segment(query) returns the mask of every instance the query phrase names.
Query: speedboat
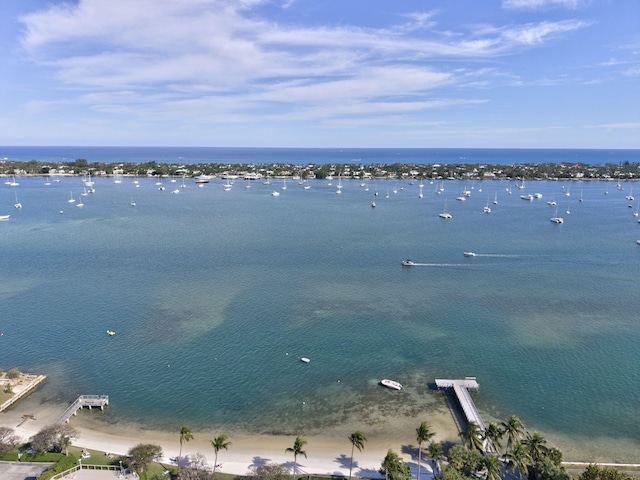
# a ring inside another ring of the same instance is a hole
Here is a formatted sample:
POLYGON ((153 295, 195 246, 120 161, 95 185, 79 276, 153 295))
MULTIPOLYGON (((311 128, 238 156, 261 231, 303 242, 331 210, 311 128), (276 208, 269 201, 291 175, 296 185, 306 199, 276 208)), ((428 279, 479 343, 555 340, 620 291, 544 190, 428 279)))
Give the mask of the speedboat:
POLYGON ((467 251, 462 254, 466 257, 472 257, 476 256, 476 253, 469 251, 467 251))
POLYGON ((398 382, 393 380, 388 379, 384 379, 380 381, 382 385, 391 389, 398 390, 402 390, 403 386, 398 382))
POLYGON ((562 217, 554 217, 550 219, 551 222, 557 224, 562 224, 564 220, 563 219, 562 217))
POLYGON ((402 265, 405 266, 414 266, 415 264, 414 262, 408 259, 403 261, 402 260, 402 265))
POLYGON ((306 357, 301 357, 300 360, 304 363, 309 363, 310 361, 310 359, 306 357))
POLYGON ((8 220, 10 217, 10 215, 0 215, 0 220, 8 220))
POLYGON ((447 219, 447 220, 452 218, 452 215, 448 213, 444 212, 445 213, 440 213, 439 216, 440 218, 447 219))
POLYGON ((107 330, 107 334, 110 336, 114 336, 115 335, 115 331, 109 330, 107 330))

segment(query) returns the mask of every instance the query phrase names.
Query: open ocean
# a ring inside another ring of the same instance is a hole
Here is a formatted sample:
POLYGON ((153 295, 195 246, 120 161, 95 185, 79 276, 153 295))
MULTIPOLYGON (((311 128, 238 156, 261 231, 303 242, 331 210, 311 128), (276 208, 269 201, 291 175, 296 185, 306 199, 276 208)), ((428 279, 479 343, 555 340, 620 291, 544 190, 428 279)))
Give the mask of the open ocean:
MULTIPOLYGON (((0 215, 12 215, 0 223, 0 367, 49 375, 38 393, 44 401, 68 405, 78 394, 109 394, 108 421, 138 422, 156 428, 178 429, 183 423, 194 429, 218 424, 257 432, 295 431, 301 433, 340 420, 339 412, 356 409, 358 402, 377 401, 382 378, 393 378, 407 386, 407 395, 434 395, 426 386, 437 378, 476 376, 481 388, 475 399, 484 418, 520 417, 529 429, 611 461, 640 462, 640 183, 624 182, 528 182, 522 191, 512 181, 425 182, 419 199, 419 182, 343 180, 343 194, 336 194, 337 181, 313 180, 306 191, 295 180, 250 183, 237 179, 231 192, 224 192, 219 178, 199 189, 192 178, 182 187, 165 179, 163 192, 151 178, 95 178, 95 193, 85 196, 81 177, 63 178, 46 186, 44 177, 15 178, 19 186, 0 184, 0 215), (542 199, 523 201, 519 195, 541 193, 542 199), (72 196, 86 205, 79 209, 67 201, 72 196), (466 201, 457 201, 464 188, 472 192, 466 201), (625 198, 633 190, 637 197, 630 208, 625 198), (565 217, 562 226, 549 221, 555 215, 565 217), (453 219, 443 220, 438 216, 446 208, 453 219), (401 267, 407 257, 420 265, 401 267)), ((587 163, 638 161, 638 152, 565 151, 587 163)), ((275 157, 260 162, 258 154, 235 161, 267 163, 273 160, 300 164, 319 162, 314 153, 297 152, 300 162, 275 157)), ((124 161, 82 151, 69 155, 91 161, 124 161)), ((484 151, 467 153, 468 161, 499 163, 484 151)), ((40 148, 19 156, 46 160, 40 148)), ((348 152, 365 163, 376 163, 361 151, 348 152)), ((5 147, 1 154, 18 159, 18 153, 5 147)), ((539 150, 522 156, 524 162, 541 155, 539 150)), ((49 147, 52 161, 63 147, 49 147)), ((147 160, 129 153, 132 162, 147 160)))

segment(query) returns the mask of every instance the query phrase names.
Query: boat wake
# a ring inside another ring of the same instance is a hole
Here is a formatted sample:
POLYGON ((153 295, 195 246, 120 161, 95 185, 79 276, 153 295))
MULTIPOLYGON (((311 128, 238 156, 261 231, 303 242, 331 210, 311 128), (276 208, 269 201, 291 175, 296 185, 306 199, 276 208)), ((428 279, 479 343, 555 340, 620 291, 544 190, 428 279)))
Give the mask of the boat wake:
POLYGON ((411 266, 416 266, 435 267, 468 267, 468 264, 460 263, 415 263, 411 266))

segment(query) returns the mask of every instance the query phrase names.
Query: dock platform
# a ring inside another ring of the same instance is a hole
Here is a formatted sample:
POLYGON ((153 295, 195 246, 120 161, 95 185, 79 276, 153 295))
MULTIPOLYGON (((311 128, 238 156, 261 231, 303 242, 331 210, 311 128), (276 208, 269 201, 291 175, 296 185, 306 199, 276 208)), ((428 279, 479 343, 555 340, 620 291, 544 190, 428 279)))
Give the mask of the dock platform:
POLYGON ((59 416, 55 423, 58 424, 67 423, 71 416, 75 416, 78 410, 87 407, 91 409, 94 407, 104 410, 104 407, 109 404, 109 397, 106 395, 81 395, 59 416))
MULTIPOLYGON (((486 430, 486 426, 471 397, 469 390, 479 390, 479 385, 475 377, 466 377, 463 379, 435 379, 436 388, 446 390, 453 390, 468 422, 475 422, 480 428, 483 434, 486 430)), ((488 450, 494 454, 493 445, 485 440, 483 443, 483 449, 488 450)))

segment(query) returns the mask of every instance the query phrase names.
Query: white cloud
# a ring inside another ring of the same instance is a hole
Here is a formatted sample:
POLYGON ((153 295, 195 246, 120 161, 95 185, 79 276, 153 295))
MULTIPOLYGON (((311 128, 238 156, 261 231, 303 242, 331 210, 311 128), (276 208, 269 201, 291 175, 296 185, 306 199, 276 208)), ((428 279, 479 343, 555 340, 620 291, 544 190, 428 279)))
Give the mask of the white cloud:
MULTIPOLYGON (((49 67, 69 93, 65 101, 32 103, 32 109, 59 108, 66 103, 85 106, 88 110, 106 114, 169 121, 179 119, 199 123, 247 121, 254 117, 311 120, 363 122, 372 124, 393 117, 397 119, 440 108, 483 103, 485 99, 456 98, 452 92, 443 97, 440 88, 489 88, 499 77, 513 79, 513 75, 476 63, 460 68, 459 61, 491 59, 540 45, 587 25, 581 21, 544 22, 452 32, 436 30, 437 12, 411 12, 405 16, 406 22, 374 29, 348 25, 307 27, 283 25, 258 16, 255 9, 268 0, 81 0, 76 4, 59 5, 21 17, 26 29, 21 43, 33 60, 49 67)), ((289 9, 294 0, 285 0, 278 5, 289 9)))
POLYGON ((570 9, 576 9, 587 2, 587 0, 503 0, 502 4, 504 8, 513 9, 540 9, 550 7, 562 7, 570 9))

